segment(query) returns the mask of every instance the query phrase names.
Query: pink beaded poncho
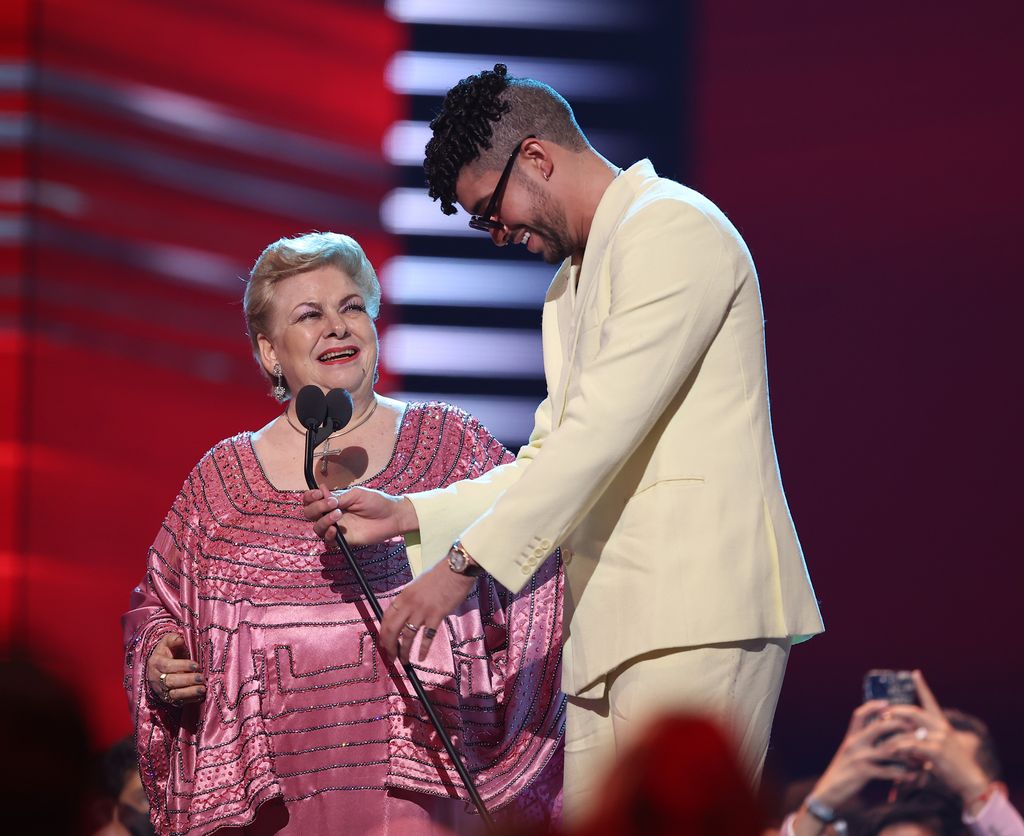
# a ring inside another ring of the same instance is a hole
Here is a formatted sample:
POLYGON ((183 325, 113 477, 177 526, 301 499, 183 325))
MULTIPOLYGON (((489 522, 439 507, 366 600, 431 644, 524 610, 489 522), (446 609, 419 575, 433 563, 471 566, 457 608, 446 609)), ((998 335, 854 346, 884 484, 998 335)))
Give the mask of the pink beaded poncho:
MULTIPOLYGON (((201 834, 223 826, 249 833, 437 833, 464 814, 466 792, 400 667, 378 652, 375 621, 343 556, 317 538, 302 512, 301 493, 276 490, 263 472, 247 432, 218 443, 190 473, 150 550, 146 578, 132 594, 132 608, 125 616, 126 686, 133 709, 141 773, 159 834, 201 834), (146 660, 159 638, 179 631, 208 682, 205 701, 176 709, 151 695, 145 677, 146 660)), ((544 821, 560 803, 563 698, 560 692, 561 568, 556 554, 516 596, 485 576, 459 610, 445 620, 426 660, 415 666, 428 693, 490 810, 544 821)), ((478 475, 512 458, 477 421, 454 407, 435 403, 408 406, 388 465, 362 484, 394 495, 440 487, 478 475)), ((354 551, 383 608, 412 579, 402 537, 354 551)))

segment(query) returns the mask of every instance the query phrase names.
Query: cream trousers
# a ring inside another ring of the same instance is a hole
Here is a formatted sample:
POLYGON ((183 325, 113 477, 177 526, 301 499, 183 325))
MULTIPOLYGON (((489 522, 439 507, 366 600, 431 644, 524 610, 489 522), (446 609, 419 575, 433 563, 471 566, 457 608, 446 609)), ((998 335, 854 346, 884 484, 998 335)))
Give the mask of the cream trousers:
POLYGON ((604 697, 591 699, 568 696, 565 745, 564 812, 567 823, 578 821, 590 808, 617 754, 630 746, 652 720, 665 713, 701 713, 717 721, 734 742, 741 763, 753 786, 758 782, 767 750, 771 727, 789 653, 790 640, 759 640, 657 651, 630 660, 608 675, 604 697))

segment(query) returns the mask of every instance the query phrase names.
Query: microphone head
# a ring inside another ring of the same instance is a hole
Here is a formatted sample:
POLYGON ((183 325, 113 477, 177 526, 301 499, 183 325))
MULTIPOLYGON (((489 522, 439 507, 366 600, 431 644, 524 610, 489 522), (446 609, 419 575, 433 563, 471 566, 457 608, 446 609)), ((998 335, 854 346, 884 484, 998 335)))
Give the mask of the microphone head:
POLYGON ((327 418, 332 424, 332 432, 336 431, 347 425, 351 419, 353 411, 353 404, 352 399, 348 391, 342 388, 336 388, 329 391, 326 396, 326 404, 327 418))
POLYGON ((327 400, 323 392, 318 386, 310 384, 302 388, 298 393, 295 400, 296 415, 300 423, 307 429, 315 429, 323 425, 327 417, 327 400))

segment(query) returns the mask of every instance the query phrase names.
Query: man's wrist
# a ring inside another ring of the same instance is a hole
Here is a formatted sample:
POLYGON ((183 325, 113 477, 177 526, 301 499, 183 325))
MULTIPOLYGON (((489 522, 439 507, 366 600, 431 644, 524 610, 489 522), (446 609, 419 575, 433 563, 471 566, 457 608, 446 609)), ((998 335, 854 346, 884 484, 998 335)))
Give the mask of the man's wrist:
MULTIPOLYGON (((806 798, 797 815, 798 819, 802 818, 806 822, 812 825, 815 832, 820 832, 830 825, 838 836, 843 836, 847 831, 847 825, 841 814, 831 805, 812 794, 806 798)), ((808 827, 801 827, 800 830, 807 833, 808 827)))
POLYGON ((418 516, 414 504, 406 497, 403 496, 398 506, 397 521, 399 529, 399 534, 406 534, 419 529, 418 516))
POLYGON ((840 807, 853 794, 846 782, 841 781, 837 782, 834 777, 826 774, 816 783, 805 798, 802 806, 806 807, 812 801, 825 807, 834 810, 840 807))
POLYGON ((796 812, 791 815, 790 822, 793 836, 817 836, 823 832, 827 826, 808 812, 803 805, 796 812))
POLYGON ((994 782, 984 781, 986 782, 973 785, 964 789, 961 795, 963 809, 965 813, 973 817, 982 811, 989 801, 996 790, 996 785, 994 782))
POLYGON ((818 798, 808 797, 805 802, 804 806, 807 812, 816 819, 824 824, 832 824, 840 817, 835 809, 818 798))
POLYGON ((479 565, 462 544, 460 540, 456 540, 450 548, 447 557, 450 570, 455 573, 467 577, 476 577, 485 574, 485 570, 479 565))

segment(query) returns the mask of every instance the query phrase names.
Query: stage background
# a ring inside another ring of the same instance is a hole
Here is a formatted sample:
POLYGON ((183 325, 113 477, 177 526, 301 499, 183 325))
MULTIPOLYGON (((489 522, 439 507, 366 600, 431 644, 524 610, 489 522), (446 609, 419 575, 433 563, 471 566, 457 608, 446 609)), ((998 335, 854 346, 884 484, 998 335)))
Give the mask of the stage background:
MULTIPOLYGON (((765 4, 722 1, 647 7, 676 44, 659 47, 657 90, 625 132, 599 125, 627 156, 647 130, 655 165, 706 192, 734 219, 754 253, 762 279, 775 430, 782 472, 829 632, 794 651, 778 717, 770 766, 790 778, 819 770, 841 737, 868 667, 922 667, 941 700, 989 720, 1011 775, 1020 782, 1024 766, 1021 688, 1020 436, 1021 200, 1020 47, 1024 23, 1017 3, 765 4)), ((444 29, 403 19, 396 3, 110 0, 101 7, 72 0, 4 4, 0 74, 0 318, 4 398, 0 418, 0 637, 5 653, 24 648, 79 695, 98 747, 129 731, 118 621, 164 513, 192 464, 219 438, 264 424, 276 411, 250 357, 239 307, 242 277, 263 246, 282 235, 319 227, 355 234, 377 265, 403 254, 448 258, 452 246, 402 228, 382 209, 403 189, 416 188, 412 167, 386 150, 394 124, 422 119, 430 96, 394 84, 395 59, 462 36, 480 56, 506 55, 517 25, 444 29)), ((403 368, 397 352, 382 381, 384 391, 438 391, 501 417, 509 415, 469 371, 460 381, 403 368)), ((537 305, 473 300, 466 318, 531 340, 540 318, 537 305)), ((388 331, 438 322, 423 299, 398 298, 397 279, 381 322, 387 354, 388 331)), ((589 34, 587 60, 642 65, 640 40, 589 34)), ((513 388, 520 407, 538 394, 535 366, 513 388)), ((554 21, 544 47, 553 59, 573 35, 554 21)), ((458 299, 447 298, 435 313, 443 324, 462 328, 458 299)), ((484 242, 467 241, 462 257, 501 260, 484 242)), ((501 432, 514 446, 525 434, 518 414, 501 432)), ((535 265, 521 263, 540 293, 535 265)), ((516 54, 544 58, 524 42, 516 54)))

